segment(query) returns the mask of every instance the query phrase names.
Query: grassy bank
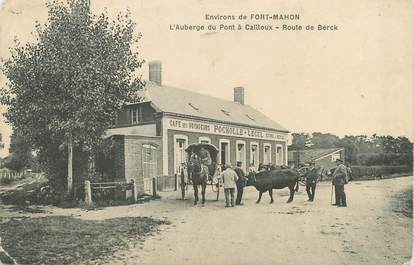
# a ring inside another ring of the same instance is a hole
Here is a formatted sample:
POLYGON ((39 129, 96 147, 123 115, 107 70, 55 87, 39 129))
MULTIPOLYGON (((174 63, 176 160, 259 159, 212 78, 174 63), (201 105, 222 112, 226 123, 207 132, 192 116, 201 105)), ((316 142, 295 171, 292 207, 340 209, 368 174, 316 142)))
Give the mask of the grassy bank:
POLYGON ((410 218, 413 218, 413 188, 411 185, 410 187, 404 190, 393 198, 392 203, 392 208, 394 212, 400 213, 410 218))
POLYGON ((21 264, 87 264, 93 262, 100 264, 105 264, 105 258, 113 254, 115 251, 127 249, 131 244, 134 245, 143 241, 145 237, 157 231, 159 226, 169 222, 142 217, 133 217, 119 218, 100 221, 83 220, 71 217, 57 216, 49 216, 50 217, 16 219, 18 218, 5 219, 1 219, 1 224, 0 235, 2 239, 2 244, 4 249, 21 264))

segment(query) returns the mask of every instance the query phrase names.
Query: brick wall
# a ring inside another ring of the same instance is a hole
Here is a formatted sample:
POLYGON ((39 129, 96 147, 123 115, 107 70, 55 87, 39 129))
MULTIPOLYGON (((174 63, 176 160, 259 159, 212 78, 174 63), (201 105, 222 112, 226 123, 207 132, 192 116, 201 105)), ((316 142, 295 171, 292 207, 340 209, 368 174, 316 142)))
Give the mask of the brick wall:
MULTIPOLYGON (((144 180, 142 164, 142 149, 144 144, 150 144, 157 147, 157 175, 162 175, 162 152, 161 137, 152 137, 133 135, 113 135, 114 144, 113 153, 115 169, 115 181, 126 182, 130 182, 133 178, 137 185, 138 194, 144 193, 144 180)), ((126 193, 116 195, 119 198, 128 198, 132 196, 131 191, 127 191, 126 193)))
POLYGON ((138 193, 140 194, 144 193, 144 183, 143 160, 142 154, 143 152, 143 144, 150 144, 156 146, 157 158, 156 175, 162 175, 162 152, 161 137, 154 137, 136 136, 130 135, 124 137, 124 152, 125 160, 124 164, 125 172, 125 181, 130 182, 133 178, 137 185, 138 193))

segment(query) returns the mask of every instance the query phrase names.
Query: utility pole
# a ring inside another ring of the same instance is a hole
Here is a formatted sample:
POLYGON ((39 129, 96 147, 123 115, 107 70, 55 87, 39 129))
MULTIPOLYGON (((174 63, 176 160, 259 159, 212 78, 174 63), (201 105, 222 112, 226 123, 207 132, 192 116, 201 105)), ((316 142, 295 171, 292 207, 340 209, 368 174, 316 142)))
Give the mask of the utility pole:
POLYGON ((68 170, 67 187, 67 191, 70 196, 72 194, 73 184, 73 148, 72 135, 73 134, 69 133, 68 140, 68 170))

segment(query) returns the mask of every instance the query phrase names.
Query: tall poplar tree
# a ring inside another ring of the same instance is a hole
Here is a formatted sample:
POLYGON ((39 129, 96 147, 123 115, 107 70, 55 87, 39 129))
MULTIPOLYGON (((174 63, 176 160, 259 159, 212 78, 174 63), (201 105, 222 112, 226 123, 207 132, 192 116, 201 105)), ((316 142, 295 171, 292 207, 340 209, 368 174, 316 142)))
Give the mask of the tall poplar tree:
POLYGON ((76 0, 60 1, 48 1, 48 19, 45 25, 35 24, 35 41, 22 45, 17 41, 11 49, 11 56, 2 63, 2 71, 8 79, 7 86, 1 89, 0 100, 9 107, 5 116, 14 129, 19 131, 32 145, 35 150, 39 150, 40 156, 44 158, 44 165, 50 178, 54 178, 54 172, 61 167, 57 162, 63 158, 67 161, 67 183, 60 183, 70 194, 72 190, 72 154, 76 157, 76 150, 92 153, 101 143, 104 132, 114 121, 117 113, 125 103, 136 100, 136 92, 144 85, 133 73, 144 64, 138 53, 136 45, 142 34, 134 32, 135 26, 128 12, 119 15, 113 21, 104 13, 97 15, 91 14, 89 0, 76 0))

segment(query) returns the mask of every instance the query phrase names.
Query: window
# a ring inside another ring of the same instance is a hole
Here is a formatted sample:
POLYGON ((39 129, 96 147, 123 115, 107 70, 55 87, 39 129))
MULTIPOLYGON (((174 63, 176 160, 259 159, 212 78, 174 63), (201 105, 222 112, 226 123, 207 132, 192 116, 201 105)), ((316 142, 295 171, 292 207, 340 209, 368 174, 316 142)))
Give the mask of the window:
POLYGON ((203 143, 210 144, 211 143, 211 139, 208 137, 199 137, 199 143, 203 143))
POLYGON ((340 159, 340 153, 336 153, 331 156, 332 160, 332 162, 334 162, 338 159, 340 159))
POLYGON ((192 103, 188 103, 190 107, 191 106, 194 110, 198 110, 200 109, 193 104, 192 103))
POLYGON ((224 139, 220 139, 219 142, 219 160, 221 165, 224 165, 230 163, 230 144, 229 140, 224 139))
POLYGON ((144 192, 148 193, 149 195, 152 191, 152 178, 156 177, 157 175, 157 153, 158 151, 156 146, 151 144, 143 144, 142 147, 142 166, 144 181, 144 192))
POLYGON ((254 164, 253 165, 257 170, 259 163, 259 146, 257 142, 253 142, 251 143, 250 144, 250 164, 254 164))
POLYGON ((284 164, 283 160, 284 162, 283 146, 279 144, 277 145, 276 146, 276 165, 279 166, 280 166, 284 164))
POLYGON ((225 115, 230 116, 230 112, 227 111, 222 109, 221 111, 225 114, 225 115))
POLYGON ((264 146, 264 162, 262 162, 266 165, 269 165, 270 164, 272 160, 271 159, 271 145, 267 143, 265 143, 264 146))
POLYGON ((246 113, 246 117, 253 121, 254 121, 254 118, 253 118, 247 114, 246 113))
POLYGON ((143 108, 142 106, 138 106, 132 109, 131 110, 131 122, 132 124, 136 124, 142 122, 143 120, 143 108))
POLYGON ((241 163, 241 167, 245 172, 246 170, 246 151, 245 142, 243 141, 238 140, 237 142, 236 140, 236 162, 240 162, 241 163))

